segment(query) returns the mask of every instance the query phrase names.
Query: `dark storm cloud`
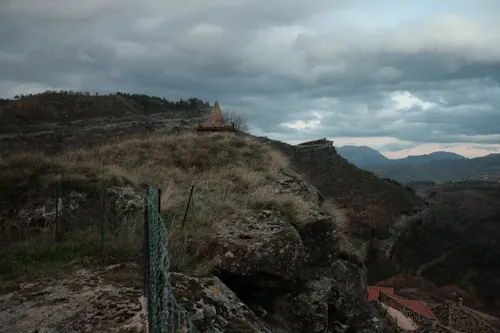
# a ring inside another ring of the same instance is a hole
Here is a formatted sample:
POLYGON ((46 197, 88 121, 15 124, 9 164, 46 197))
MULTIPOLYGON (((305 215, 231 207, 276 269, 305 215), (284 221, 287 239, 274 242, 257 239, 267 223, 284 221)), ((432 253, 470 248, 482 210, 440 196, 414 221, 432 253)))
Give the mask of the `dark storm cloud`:
MULTIPOLYGON (((53 88, 108 92, 123 91, 146 93, 174 99, 195 96, 209 100, 220 99, 223 107, 244 111, 255 130, 284 140, 320 137, 366 137, 389 136, 411 142, 402 146, 386 146, 390 150, 407 147, 420 142, 454 142, 499 143, 500 125, 500 41, 499 26, 452 16, 444 16, 372 31, 359 28, 356 22, 347 27, 332 22, 330 28, 314 32, 314 27, 306 25, 325 12, 370 5, 370 1, 292 0, 223 0, 205 1, 199 0, 173 1, 148 0, 144 2, 128 0, 18 0, 4 2, 0 8, 0 96, 53 88), (315 128, 293 129, 301 124, 311 124, 315 128)), ((481 0, 485 13, 498 9, 498 1, 481 0)), ((467 0, 461 0, 460 4, 477 4, 467 0)))

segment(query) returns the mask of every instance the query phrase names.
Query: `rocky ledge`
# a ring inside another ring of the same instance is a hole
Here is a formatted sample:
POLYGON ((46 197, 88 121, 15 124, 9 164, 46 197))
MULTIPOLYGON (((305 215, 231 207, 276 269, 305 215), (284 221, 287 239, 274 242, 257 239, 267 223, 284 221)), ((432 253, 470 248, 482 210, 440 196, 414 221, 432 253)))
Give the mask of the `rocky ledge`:
MULTIPOLYGON (((360 333, 394 332, 367 301, 366 270, 364 266, 342 259, 338 244, 339 231, 333 218, 321 210, 322 198, 316 189, 296 175, 285 175, 275 184, 276 196, 294 192, 307 197, 310 204, 307 220, 292 224, 283 216, 273 210, 255 210, 236 212, 217 224, 209 248, 214 267, 210 276, 191 276, 176 272, 171 273, 172 288, 177 300, 186 310, 197 330, 206 333, 360 333)), ((142 287, 141 269, 138 264, 131 263, 91 270, 77 269, 68 277, 18 286, 12 291, 3 290, 0 296, 0 332, 145 332, 145 309, 142 287)), ((109 189, 129 203, 137 201, 138 205, 126 205, 138 207, 141 200, 130 194, 129 186, 120 191, 116 188, 109 189)), ((44 211, 40 206, 35 212, 44 211)))

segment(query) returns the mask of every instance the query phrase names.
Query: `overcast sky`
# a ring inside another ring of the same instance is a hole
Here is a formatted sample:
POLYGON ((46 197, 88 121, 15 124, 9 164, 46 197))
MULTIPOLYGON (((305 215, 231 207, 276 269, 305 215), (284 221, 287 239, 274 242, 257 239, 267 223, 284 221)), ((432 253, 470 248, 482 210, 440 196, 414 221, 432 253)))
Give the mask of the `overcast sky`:
POLYGON ((454 151, 467 156, 478 156, 500 151, 500 0, 173 0, 0 0, 0 96, 39 92, 49 89, 67 89, 104 92, 124 91, 151 94, 173 99, 196 97, 211 101, 219 98, 223 110, 241 110, 248 117, 253 133, 293 143, 324 137, 331 138, 339 146, 346 144, 367 145, 380 150, 391 158, 440 150, 454 151))

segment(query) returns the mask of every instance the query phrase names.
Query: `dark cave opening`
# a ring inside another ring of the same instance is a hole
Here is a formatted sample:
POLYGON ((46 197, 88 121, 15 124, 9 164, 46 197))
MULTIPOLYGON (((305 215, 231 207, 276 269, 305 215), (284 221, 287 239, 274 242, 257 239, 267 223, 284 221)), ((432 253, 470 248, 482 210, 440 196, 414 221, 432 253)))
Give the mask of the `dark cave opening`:
POLYGON ((225 271, 220 271, 215 273, 218 278, 236 294, 241 301, 251 308, 255 307, 259 307, 267 311, 271 311, 273 302, 278 296, 289 293, 297 288, 300 281, 294 281, 286 280, 278 276, 272 274, 261 272, 257 274, 245 275, 236 274, 225 271))

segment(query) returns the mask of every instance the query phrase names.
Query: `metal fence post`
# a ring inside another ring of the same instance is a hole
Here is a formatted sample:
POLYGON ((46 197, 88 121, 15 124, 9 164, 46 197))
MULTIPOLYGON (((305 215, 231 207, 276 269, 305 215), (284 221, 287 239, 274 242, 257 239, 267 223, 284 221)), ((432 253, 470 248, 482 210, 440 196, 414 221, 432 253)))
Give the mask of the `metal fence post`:
POLYGON ((181 231, 183 231, 185 223, 187 216, 188 211, 190 206, 191 201, 194 189, 194 183, 193 183, 190 190, 190 194, 188 200, 188 202, 186 206, 185 213, 183 218, 181 227, 181 231))
POLYGON ((63 203, 62 192, 61 183, 57 181, 56 186, 56 213, 55 226, 54 239, 56 242, 61 240, 62 238, 62 221, 63 203))
POLYGON ((144 207, 144 228, 143 245, 144 267, 144 295, 148 298, 148 293, 149 271, 149 253, 150 255, 149 246, 149 218, 148 199, 146 194, 145 202, 144 207))
POLYGON ((105 232, 106 214, 106 189, 105 184, 103 181, 101 188, 101 241, 101 252, 104 252, 104 236, 105 232))
POLYGON ((160 187, 158 190, 157 206, 158 212, 159 215, 161 212, 161 201, 162 191, 160 187))
POLYGON ((178 332, 193 333, 194 328, 186 311, 176 301, 173 292, 169 274, 170 264, 168 245, 168 235, 167 228, 160 213, 161 207, 161 190, 153 187, 150 184, 147 189, 144 208, 144 293, 147 297, 148 317, 148 333, 173 332, 178 332))
POLYGON ((151 210, 150 202, 151 188, 149 185, 146 192, 145 204, 144 209, 144 294, 147 298, 147 302, 148 316, 147 320, 148 324, 148 333, 157 333, 158 326, 154 322, 155 314, 153 310, 155 305, 154 303, 154 299, 156 296, 151 294, 152 288, 151 283, 154 283, 149 279, 153 278, 150 257, 151 257, 150 234, 151 221, 150 220, 151 210))

